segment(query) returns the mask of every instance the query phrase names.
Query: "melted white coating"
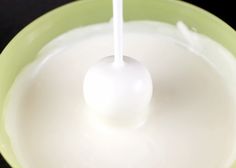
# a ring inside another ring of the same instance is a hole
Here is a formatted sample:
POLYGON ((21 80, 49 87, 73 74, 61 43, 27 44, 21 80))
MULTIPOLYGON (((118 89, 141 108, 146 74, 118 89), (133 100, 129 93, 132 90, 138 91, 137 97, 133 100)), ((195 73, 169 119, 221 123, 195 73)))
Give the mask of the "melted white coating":
POLYGON ((235 136, 235 65, 235 61, 232 55, 220 45, 204 36, 191 32, 197 42, 193 45, 189 43, 184 34, 185 29, 178 29, 174 26, 163 23, 147 21, 125 23, 125 55, 130 55, 144 64, 149 70, 153 79, 154 88, 153 99, 149 108, 150 115, 142 126, 138 127, 117 128, 104 125, 93 115, 88 110, 84 104, 82 85, 85 73, 90 66, 106 55, 112 55, 113 49, 112 26, 108 23, 76 29, 64 34, 47 45, 41 52, 38 59, 24 70, 18 77, 9 94, 9 99, 6 109, 6 128, 17 157, 24 168, 125 168, 133 167, 139 168, 227 168, 234 158, 235 136))

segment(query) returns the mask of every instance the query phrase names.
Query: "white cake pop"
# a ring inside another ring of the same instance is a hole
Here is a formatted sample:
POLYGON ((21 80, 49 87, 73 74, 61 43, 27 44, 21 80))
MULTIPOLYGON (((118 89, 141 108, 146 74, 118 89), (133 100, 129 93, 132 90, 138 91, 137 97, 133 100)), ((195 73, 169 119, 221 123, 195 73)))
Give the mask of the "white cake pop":
POLYGON ((122 0, 113 0, 114 22, 114 44, 115 52, 114 56, 106 57, 90 68, 85 77, 84 82, 84 94, 85 100, 89 107, 96 111, 100 115, 109 119, 118 120, 122 120, 126 121, 134 118, 134 119, 142 115, 144 109, 149 103, 151 99, 153 90, 151 77, 147 69, 140 63, 134 59, 129 57, 123 57, 123 21, 122 0))
POLYGON ((151 77, 149 73, 145 67, 137 61, 129 57, 124 57, 124 64, 121 66, 116 66, 114 63, 114 57, 112 56, 103 59, 91 68, 89 70, 86 75, 84 82, 84 93, 85 99, 88 105, 101 114, 106 117, 116 119, 129 119, 136 116, 134 115, 139 115, 141 109, 145 108, 149 103, 151 99, 152 95, 152 82, 151 77))

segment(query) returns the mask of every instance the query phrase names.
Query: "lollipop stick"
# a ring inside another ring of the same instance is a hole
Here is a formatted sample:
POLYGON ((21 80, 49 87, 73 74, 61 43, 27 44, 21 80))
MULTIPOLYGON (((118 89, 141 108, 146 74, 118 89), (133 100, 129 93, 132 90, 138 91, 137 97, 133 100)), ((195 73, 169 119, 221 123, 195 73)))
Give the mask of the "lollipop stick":
POLYGON ((114 61, 115 65, 123 65, 123 20, 123 0, 113 0, 113 20, 114 38, 114 61))

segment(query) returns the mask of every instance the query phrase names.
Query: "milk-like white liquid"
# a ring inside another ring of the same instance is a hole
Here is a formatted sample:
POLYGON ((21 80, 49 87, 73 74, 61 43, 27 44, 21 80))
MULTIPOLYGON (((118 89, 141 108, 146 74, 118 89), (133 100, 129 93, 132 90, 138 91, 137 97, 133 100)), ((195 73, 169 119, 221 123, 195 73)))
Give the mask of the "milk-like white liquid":
POLYGON ((112 25, 108 23, 100 24, 73 30, 57 38, 42 49, 37 60, 26 68, 19 76, 11 89, 6 107, 6 128, 16 155, 23 168, 229 168, 235 158, 235 104, 235 61, 232 55, 218 44, 208 38, 198 34, 189 32, 180 22, 177 27, 163 23, 147 21, 138 21, 125 24, 125 44, 124 55, 130 55, 144 64, 149 70, 152 76, 154 88, 154 95, 149 108, 150 112, 145 123, 137 126, 116 127, 109 123, 105 123, 93 115, 84 104, 82 89, 82 83, 85 74, 89 67, 105 56, 113 55, 113 44, 112 25))

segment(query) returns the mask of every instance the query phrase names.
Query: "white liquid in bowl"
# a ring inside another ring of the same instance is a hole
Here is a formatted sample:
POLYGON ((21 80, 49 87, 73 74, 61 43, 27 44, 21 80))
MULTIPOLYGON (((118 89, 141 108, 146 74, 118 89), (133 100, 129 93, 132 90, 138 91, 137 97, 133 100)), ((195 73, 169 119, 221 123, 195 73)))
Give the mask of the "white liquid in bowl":
POLYGON ((144 124, 138 127, 119 128, 102 124, 93 113, 88 111, 83 99, 82 87, 84 76, 90 66, 105 56, 113 55, 113 47, 112 24, 106 23, 73 30, 59 37, 47 45, 41 52, 38 59, 24 70, 19 76, 11 89, 6 107, 6 128, 16 155, 23 168, 134 168, 227 168, 234 158, 235 138, 235 105, 235 91, 236 65, 233 56, 226 50, 218 44, 204 36, 190 32, 191 36, 187 36, 183 27, 178 29, 174 26, 163 23, 147 21, 125 23, 125 44, 124 55, 130 55, 144 64, 152 75, 154 90, 153 99, 148 110, 150 114, 144 124))

